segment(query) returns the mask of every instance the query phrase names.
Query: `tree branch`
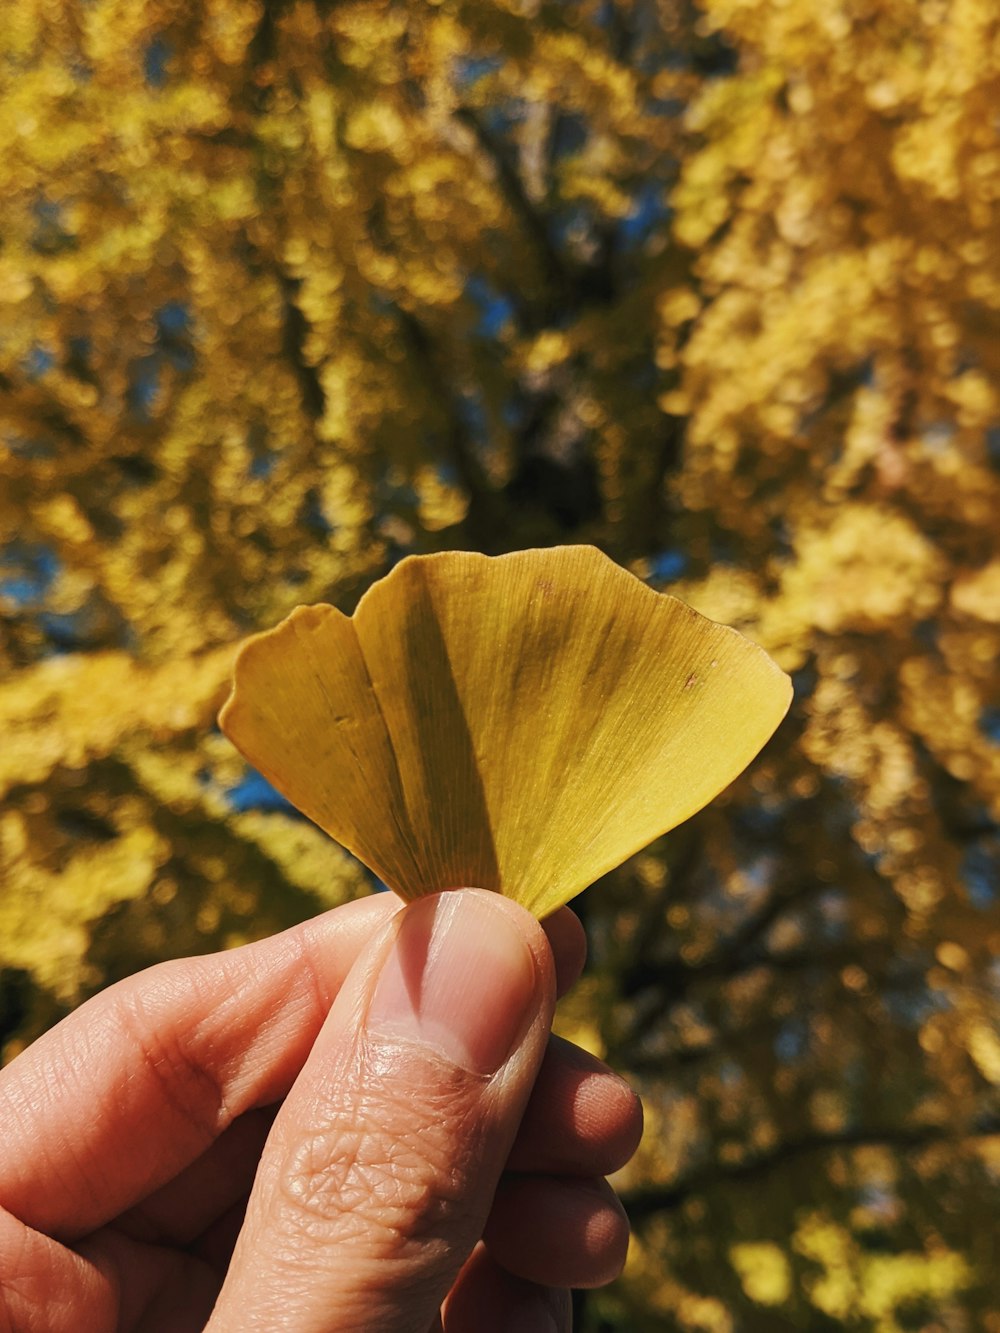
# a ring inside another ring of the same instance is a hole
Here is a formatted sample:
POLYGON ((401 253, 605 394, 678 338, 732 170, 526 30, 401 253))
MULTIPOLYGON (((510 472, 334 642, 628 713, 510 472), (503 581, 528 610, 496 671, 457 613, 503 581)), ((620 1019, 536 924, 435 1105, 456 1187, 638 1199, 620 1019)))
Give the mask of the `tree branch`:
MULTIPOLYGON (((783 893, 777 891, 759 911, 753 914, 732 934, 724 939, 719 949, 704 959, 694 963, 687 963, 678 957, 665 964, 649 958, 641 959, 622 978, 622 995, 630 999, 647 988, 660 987, 666 992, 665 1003, 672 1003, 683 998, 694 983, 714 978, 727 978, 755 965, 781 966, 783 962, 763 953, 758 956, 747 956, 747 952, 777 918, 815 888, 810 882, 802 879, 794 888, 783 893)), ((640 1024, 635 1035, 640 1035, 643 1029, 640 1024)), ((651 1015, 650 1022, 659 1015, 651 1015)))
POLYGON ((502 191, 512 212, 518 219, 538 252, 543 277, 550 282, 554 279, 552 297, 563 303, 573 290, 573 281, 564 259, 553 243, 543 219, 528 197, 522 180, 502 142, 490 132, 471 108, 461 107, 455 111, 456 118, 473 133, 480 147, 495 167, 502 191))
POLYGON ((631 1221, 639 1225, 657 1213, 676 1209, 690 1198, 714 1187, 757 1180, 801 1157, 814 1153, 875 1146, 886 1146, 903 1150, 920 1148, 931 1144, 953 1142, 956 1146, 971 1138, 989 1137, 1000 1134, 1000 1114, 982 1117, 964 1133, 950 1126, 921 1127, 847 1130, 833 1135, 813 1133, 777 1146, 774 1150, 729 1167, 722 1167, 717 1163, 691 1173, 672 1186, 643 1188, 625 1192, 620 1197, 631 1221))
POLYGON ((318 421, 324 414, 326 406, 326 396, 316 367, 309 363, 304 354, 305 343, 309 330, 309 324, 297 301, 301 280, 289 276, 279 267, 275 265, 275 271, 282 295, 284 308, 282 331, 282 352, 290 363, 298 385, 303 409, 311 421, 318 421))
POLYGON ((469 498, 470 511, 466 521, 469 531, 477 534, 477 543, 486 549, 501 541, 507 526, 507 508, 502 494, 492 487, 475 453, 469 431, 456 406, 451 386, 439 363, 430 334, 419 318, 410 311, 397 305, 393 308, 411 353, 418 365, 432 401, 439 405, 447 405, 447 429, 444 441, 447 457, 469 498))

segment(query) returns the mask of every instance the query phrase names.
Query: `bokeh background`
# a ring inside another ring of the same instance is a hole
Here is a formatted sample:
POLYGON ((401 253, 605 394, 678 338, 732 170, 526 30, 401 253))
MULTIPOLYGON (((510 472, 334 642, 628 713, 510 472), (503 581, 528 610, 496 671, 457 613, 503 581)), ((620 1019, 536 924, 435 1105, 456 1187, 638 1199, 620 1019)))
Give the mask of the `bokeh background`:
POLYGON ((780 1329, 1000 1333, 1000 679, 1000 17, 994 0, 367 0, 17 0, 0 22, 0 1034, 5 1059, 97 988, 163 957, 240 944, 371 888, 367 874, 247 769, 213 723, 237 643, 305 601, 346 609, 405 553, 587 542, 763 644, 795 678, 793 712, 759 760, 719 801, 578 900, 591 938, 591 967, 559 1021, 641 1088, 649 1127, 637 1161, 619 1180, 636 1236, 623 1280, 579 1302, 580 1329, 747 1333, 780 1329))

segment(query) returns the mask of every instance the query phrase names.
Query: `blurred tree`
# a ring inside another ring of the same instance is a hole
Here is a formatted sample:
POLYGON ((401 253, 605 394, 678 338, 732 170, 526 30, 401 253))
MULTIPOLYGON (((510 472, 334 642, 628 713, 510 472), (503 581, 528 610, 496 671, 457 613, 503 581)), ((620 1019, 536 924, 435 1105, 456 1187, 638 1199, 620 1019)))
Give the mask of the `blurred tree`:
POLYGON ((624 1280, 580 1309, 588 1330, 1000 1330, 996 1228, 1000 1158, 1000 549, 1000 268, 1000 19, 992 0, 680 0, 206 1, 20 0, 0 28, 0 662, 0 1037, 8 1055, 93 989, 163 956, 224 946, 265 933, 365 889, 365 874, 246 770, 212 725, 237 640, 305 601, 330 600, 345 609, 403 553, 587 541, 763 643, 796 677, 795 713, 752 771, 710 810, 630 863, 583 900, 594 964, 561 1021, 641 1084, 650 1123, 641 1157, 622 1181, 638 1235, 624 1280))

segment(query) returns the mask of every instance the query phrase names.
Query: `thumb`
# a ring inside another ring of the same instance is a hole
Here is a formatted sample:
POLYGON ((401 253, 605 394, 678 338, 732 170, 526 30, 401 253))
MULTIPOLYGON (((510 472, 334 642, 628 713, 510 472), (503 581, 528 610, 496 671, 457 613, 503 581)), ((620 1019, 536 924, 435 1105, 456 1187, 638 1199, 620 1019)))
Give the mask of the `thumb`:
POLYGON ((546 1046, 554 1004, 553 958, 541 927, 522 907, 493 893, 471 888, 418 899, 395 915, 359 958, 339 993, 312 1051, 276 1120, 264 1152, 230 1269, 209 1326, 212 1333, 293 1328, 298 1333, 334 1333, 378 1329, 384 1333, 430 1329, 447 1292, 480 1235, 546 1046))

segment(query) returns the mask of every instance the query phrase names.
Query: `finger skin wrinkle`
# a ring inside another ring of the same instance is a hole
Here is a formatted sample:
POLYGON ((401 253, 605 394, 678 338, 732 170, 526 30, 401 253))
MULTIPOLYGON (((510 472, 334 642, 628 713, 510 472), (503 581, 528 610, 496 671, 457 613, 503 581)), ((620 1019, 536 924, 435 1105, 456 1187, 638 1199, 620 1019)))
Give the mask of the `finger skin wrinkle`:
POLYGON ((280 1182, 283 1209, 296 1230, 314 1242, 330 1234, 339 1246, 359 1246, 367 1253, 398 1257, 411 1249, 426 1254, 426 1247, 466 1217, 470 1175, 476 1155, 476 1132, 455 1131, 454 1093, 426 1094, 396 1098, 381 1090, 376 1098, 358 1098, 352 1107, 333 1108, 329 1125, 299 1136, 280 1182), (398 1125, 408 1120, 421 1128, 400 1135, 398 1125), (460 1156, 455 1156, 455 1143, 464 1144, 460 1156))
POLYGON ((11 1225, 6 1216, 0 1226, 0 1233, 3 1239, 3 1259, 0 1268, 0 1333, 21 1333, 28 1327, 23 1323, 15 1322, 15 1310, 31 1304, 37 1294, 38 1274, 27 1279, 23 1271, 26 1266, 30 1232, 25 1228, 11 1225))
POLYGON ((249 1217, 249 1234, 267 1238, 265 1288, 284 1292, 282 1307, 268 1306, 257 1323, 242 1323, 239 1327, 271 1330, 304 1326, 275 1320, 314 1303, 317 1281, 329 1286, 336 1315, 335 1327, 349 1333, 378 1328, 398 1330, 428 1326, 414 1311, 432 1310, 483 1229, 475 1185, 485 1146, 475 1110, 481 1087, 477 1079, 455 1070, 453 1079, 438 1070, 436 1091, 420 1087, 400 1073, 398 1090, 373 1085, 369 1076, 348 1100, 325 1100, 291 1131, 288 1143, 249 1217), (398 1322, 402 1308, 409 1312, 405 1325, 398 1322), (322 1255, 322 1275, 316 1266, 322 1255))
POLYGON ((304 972, 312 997, 312 1007, 318 1020, 317 1027, 329 1010, 336 996, 337 988, 330 985, 328 971, 323 965, 322 958, 324 935, 311 921, 303 924, 301 931, 295 938, 297 961, 297 973, 304 972))
MULTIPOLYGON (((289 1013, 294 1010, 298 1019, 298 1026, 308 1033, 311 1042, 321 1027, 336 996, 337 988, 332 986, 322 958, 322 934, 304 928, 294 939, 294 957, 287 969, 291 978, 289 990, 302 997, 296 1004, 291 994, 286 997, 283 1007, 285 1012, 280 1016, 280 1028, 287 1030, 289 1013)), ((266 1027, 258 1030, 258 1040, 265 1035, 266 1027)))
POLYGON ((122 988, 115 997, 113 1015, 120 1026, 121 1035, 136 1048, 136 1059, 130 1062, 135 1072, 132 1077, 139 1080, 148 1075, 165 1107, 170 1108, 194 1133, 194 1138, 206 1148, 232 1120, 222 1084, 211 1072, 214 1062, 197 1050, 198 1031, 196 1026, 189 1035, 182 1027, 162 1024, 154 991, 152 1004, 147 1005, 148 989, 122 988))
POLYGON ((36 1208, 59 1193, 99 1206, 105 1178, 83 1138, 75 1133, 72 1119, 65 1123, 59 1115, 60 1106, 88 1107, 93 1101, 89 1071, 100 1066, 106 1055, 106 1044, 100 1032, 87 1034, 74 1044, 62 1040, 56 1028, 41 1065, 28 1065, 28 1075, 17 1079, 15 1065, 9 1066, 0 1099, 0 1122, 4 1127, 4 1154, 0 1161, 0 1204, 34 1227, 40 1224, 36 1208), (38 1126, 53 1122, 57 1131, 44 1134, 38 1126), (40 1198, 36 1178, 45 1180, 40 1198))
POLYGON ((84 1309, 88 1333, 110 1333, 115 1325, 114 1311, 117 1305, 115 1285, 84 1258, 44 1235, 21 1223, 0 1207, 0 1333, 76 1333, 83 1325, 84 1309))

